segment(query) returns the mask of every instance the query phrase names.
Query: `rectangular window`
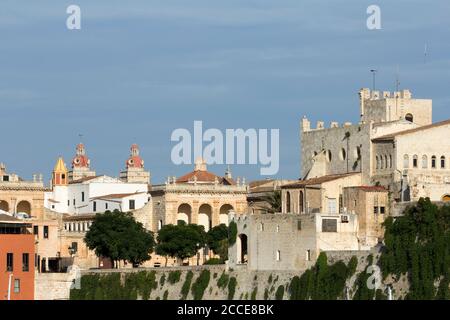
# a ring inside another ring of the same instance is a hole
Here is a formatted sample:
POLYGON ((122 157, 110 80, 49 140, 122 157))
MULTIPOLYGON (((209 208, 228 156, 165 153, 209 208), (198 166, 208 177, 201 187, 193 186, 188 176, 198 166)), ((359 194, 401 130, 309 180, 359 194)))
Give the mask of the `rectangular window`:
POLYGON ((322 232, 337 232, 337 219, 323 219, 322 222, 322 232))
POLYGON ((413 160, 413 167, 416 168, 418 167, 418 160, 419 159, 415 158, 413 160))
POLYGON ((134 210, 135 208, 135 200, 129 200, 129 210, 134 210))
POLYGON ((13 270, 13 253, 7 253, 7 266, 6 271, 8 272, 12 272, 13 270))
POLYGON ((383 206, 381 207, 380 208, 380 214, 385 214, 385 207, 383 206))
POLYGON ((76 254, 78 250, 78 242, 72 242, 71 246, 72 252, 72 254, 76 254))
POLYGON ((15 279, 14 282, 14 293, 20 293, 20 279, 15 279))
POLYGON ((85 194, 83 191, 81 194, 81 201, 84 202, 85 200, 85 194))
POLYGON ((39 226, 33 226, 33 234, 37 237, 39 237, 39 226))
POLYGON ((77 205, 76 204, 76 199, 74 197, 73 202, 73 206, 77 205))
POLYGON ((105 208, 107 211, 108 207, 108 203, 105 203, 105 208))
POLYGON ((93 212, 96 212, 97 209, 96 202, 95 200, 93 203, 93 212))
POLYGON ((29 254, 27 253, 23 253, 22 256, 23 268, 21 269, 25 272, 28 272, 29 270, 29 254))
POLYGON ((303 229, 302 228, 301 220, 298 220, 297 225, 297 229, 299 230, 303 229))
POLYGON ((44 236, 43 234, 44 239, 48 239, 49 237, 49 228, 48 226, 44 226, 44 236))
POLYGON ((68 200, 67 203, 68 206, 70 206, 70 200, 68 200))
POLYGON ((374 213, 377 214, 378 214, 378 208, 376 205, 374 208, 374 213))
POLYGON ((306 261, 311 261, 311 250, 306 250, 306 261))

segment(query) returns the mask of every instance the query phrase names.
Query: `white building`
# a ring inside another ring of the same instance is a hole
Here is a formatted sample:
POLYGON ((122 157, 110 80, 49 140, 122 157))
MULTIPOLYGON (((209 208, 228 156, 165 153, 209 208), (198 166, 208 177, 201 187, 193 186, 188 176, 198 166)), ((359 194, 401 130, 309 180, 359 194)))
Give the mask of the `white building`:
MULTIPOLYGON (((142 208, 150 199, 148 192, 149 185, 144 182, 125 182, 117 178, 113 178, 108 176, 86 176, 76 180, 72 180, 62 158, 60 156, 53 171, 52 182, 52 191, 45 192, 44 197, 44 207, 55 212, 76 215, 100 212, 117 209, 124 212, 142 208)), ((89 159, 85 156, 84 162, 88 163, 89 159)))

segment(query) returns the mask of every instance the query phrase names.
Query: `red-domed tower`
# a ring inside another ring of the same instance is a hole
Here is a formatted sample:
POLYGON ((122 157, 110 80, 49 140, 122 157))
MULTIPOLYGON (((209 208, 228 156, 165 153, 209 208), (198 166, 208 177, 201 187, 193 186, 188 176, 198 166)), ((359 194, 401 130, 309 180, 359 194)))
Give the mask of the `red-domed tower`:
POLYGON ((139 152, 139 146, 136 144, 132 144, 130 150, 130 155, 125 164, 126 170, 120 173, 120 179, 125 182, 134 183, 150 183, 150 173, 144 170, 144 160, 140 157, 139 152))
POLYGON ((76 154, 72 161, 72 171, 69 172, 69 180, 72 181, 88 177, 96 176, 96 173, 90 169, 90 161, 86 153, 85 147, 83 143, 79 143, 76 147, 76 154))

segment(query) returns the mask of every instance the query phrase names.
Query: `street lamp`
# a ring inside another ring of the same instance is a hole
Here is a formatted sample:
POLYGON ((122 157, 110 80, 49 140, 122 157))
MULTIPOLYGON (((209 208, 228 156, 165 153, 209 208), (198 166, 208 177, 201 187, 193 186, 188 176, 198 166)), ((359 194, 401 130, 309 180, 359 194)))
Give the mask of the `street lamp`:
POLYGON ((13 273, 11 273, 9 274, 8 287, 7 300, 11 300, 11 287, 12 283, 13 273))

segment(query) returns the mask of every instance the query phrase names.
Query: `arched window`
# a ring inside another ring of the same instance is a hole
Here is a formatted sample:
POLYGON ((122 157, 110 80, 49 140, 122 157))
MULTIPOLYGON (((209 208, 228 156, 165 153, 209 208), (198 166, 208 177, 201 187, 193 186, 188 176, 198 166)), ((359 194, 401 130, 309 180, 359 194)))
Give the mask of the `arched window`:
POLYGON ((389 155, 389 159, 390 167, 391 169, 393 166, 392 155, 389 155))
POLYGON ((422 168, 424 168, 424 169, 428 168, 428 157, 425 155, 423 155, 422 160, 422 168))
POLYGON ((384 169, 384 160, 382 154, 380 157, 380 168, 381 170, 384 169))
POLYGON ((415 155, 413 157, 413 168, 417 168, 418 166, 418 157, 419 156, 415 155))
POLYGON ((432 158, 431 162, 431 166, 432 168, 436 168, 437 164, 436 166, 436 160, 437 160, 436 156, 433 155, 432 158))
POLYGON ((387 155, 384 155, 385 169, 388 169, 389 168, 388 159, 387 155))
POLYGON ((380 157, 376 156, 376 168, 377 170, 380 169, 380 163, 379 158, 380 157))
POLYGON ((331 150, 328 150, 327 153, 327 159, 330 163, 332 160, 332 155, 331 150))
POLYGON ((441 169, 445 169, 446 165, 446 161, 445 156, 441 156, 441 169))
POLYGON ((287 192, 286 195, 286 212, 289 213, 291 212, 291 199, 290 192, 287 192))
POLYGON ((405 120, 410 121, 408 122, 413 122, 414 118, 412 114, 410 113, 409 113, 405 115, 405 120))
POLYGON ((342 159, 343 161, 346 160, 346 150, 343 148, 342 147, 340 154, 341 161, 342 159))
POLYGON ((304 196, 303 191, 300 191, 299 194, 299 213, 303 213, 304 211, 304 196))
POLYGON ((406 169, 410 168, 409 167, 409 157, 406 153, 404 156, 403 167, 406 169))

